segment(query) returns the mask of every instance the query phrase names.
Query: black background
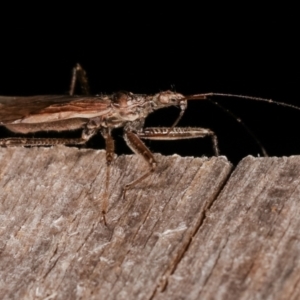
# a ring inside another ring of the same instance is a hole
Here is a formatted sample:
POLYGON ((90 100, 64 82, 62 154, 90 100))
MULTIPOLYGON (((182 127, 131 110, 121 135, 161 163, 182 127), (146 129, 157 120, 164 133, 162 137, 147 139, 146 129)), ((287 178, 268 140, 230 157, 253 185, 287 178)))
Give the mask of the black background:
MULTIPOLYGON (((227 7, 210 8, 188 7, 150 7, 145 4, 141 7, 116 5, 110 8, 88 7, 71 7, 66 10, 61 8, 37 7, 32 10, 28 7, 18 7, 17 11, 3 11, 0 42, 0 95, 68 94, 72 68, 78 61, 87 72, 93 93, 110 93, 120 90, 152 94, 163 90, 172 89, 183 94, 211 92, 228 93, 262 97, 300 106, 298 90, 299 84, 299 50, 297 43, 299 36, 298 24, 291 8, 285 10, 281 7, 264 9, 260 7, 235 7, 231 10, 227 7)), ((299 131, 300 111, 260 102, 218 97, 214 99, 242 119, 266 148, 271 156, 295 155, 300 153, 299 131)), ((239 123, 209 102, 198 101, 189 104, 188 109, 179 126, 194 126, 210 128, 218 135, 221 153, 235 163, 248 154, 260 155, 260 149, 239 123)), ((195 156, 213 155, 210 140, 206 138, 192 141, 146 142, 152 151, 170 155, 176 153, 195 156)), ((170 126, 180 112, 175 107, 155 112, 147 120, 147 126, 170 126)), ((122 131, 116 130, 117 154, 131 153, 122 140, 122 131)), ((87 146, 97 148, 104 147, 100 137, 96 137, 87 146)))

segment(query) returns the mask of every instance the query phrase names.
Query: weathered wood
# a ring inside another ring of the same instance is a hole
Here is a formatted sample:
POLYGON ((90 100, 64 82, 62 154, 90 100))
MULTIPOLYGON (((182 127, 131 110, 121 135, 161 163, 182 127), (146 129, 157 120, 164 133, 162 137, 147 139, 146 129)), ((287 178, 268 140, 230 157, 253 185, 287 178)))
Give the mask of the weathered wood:
POLYGON ((121 156, 117 158, 112 169, 109 207, 107 216, 108 228, 103 225, 99 207, 104 190, 105 174, 105 152, 63 147, 47 148, 16 148, 0 149, 0 299, 267 299, 300 299, 300 157, 280 158, 245 158, 234 171, 230 178, 231 165, 223 158, 190 158, 155 156, 160 163, 157 171, 146 180, 129 191, 125 200, 121 198, 121 187, 145 171, 145 163, 136 156, 121 156))
POLYGON ((183 258, 172 275, 168 277, 168 285, 164 293, 156 293, 156 299, 300 299, 300 156, 287 158, 259 158, 247 157, 240 163, 222 192, 206 214, 206 218, 193 239, 183 258))
POLYGON ((171 274, 175 274, 178 263, 188 254, 193 236, 202 228, 205 212, 215 200, 228 177, 232 166, 224 157, 212 158, 182 158, 178 156, 165 157, 156 155, 159 164, 157 170, 146 180, 128 191, 125 201, 121 197, 121 189, 125 184, 138 177, 145 171, 145 163, 136 156, 119 156, 112 166, 109 203, 106 228, 101 220, 100 203, 104 192, 106 168, 104 151, 85 150, 63 147, 51 148, 0 148, 0 299, 148 299, 159 297, 161 289, 172 293, 172 283, 169 279, 171 274))

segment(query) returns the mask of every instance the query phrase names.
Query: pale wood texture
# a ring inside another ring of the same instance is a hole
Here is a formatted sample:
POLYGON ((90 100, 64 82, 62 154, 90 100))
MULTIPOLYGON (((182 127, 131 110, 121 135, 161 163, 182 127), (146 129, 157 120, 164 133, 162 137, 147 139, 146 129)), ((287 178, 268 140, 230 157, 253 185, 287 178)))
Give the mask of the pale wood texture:
POLYGON ((29 299, 51 297, 55 299, 99 299, 100 294, 102 299, 149 299, 154 295, 159 286, 163 286, 185 252, 187 247, 202 221, 205 209, 212 203, 228 176, 231 166, 224 158, 187 158, 183 159, 177 156, 167 157, 156 155, 159 165, 157 171, 144 182, 128 191, 125 201, 121 197, 121 190, 124 185, 144 172, 146 165, 138 156, 122 156, 117 158, 111 171, 110 200, 107 217, 108 228, 101 223, 100 203, 104 190, 106 169, 104 151, 85 150, 63 147, 52 148, 19 148, 1 149, 1 250, 0 263, 1 277, 0 298, 29 299))
POLYGON ((238 166, 227 183, 224 189, 206 214, 206 218, 196 234, 188 250, 174 272, 168 279, 169 283, 165 292, 155 299, 283 299, 300 299, 300 183, 300 156, 287 158, 260 158, 246 157, 238 166))
POLYGON ((233 167, 224 157, 212 158, 182 158, 178 156, 155 156, 159 162, 157 171, 146 180, 127 192, 126 200, 121 199, 122 186, 143 173, 147 166, 138 156, 119 156, 112 166, 107 228, 101 220, 100 203, 105 190, 105 151, 81 150, 59 146, 51 148, 16 148, 0 149, 0 299, 7 299, 300 299, 300 186, 300 157, 280 158, 245 158, 229 177, 233 167))

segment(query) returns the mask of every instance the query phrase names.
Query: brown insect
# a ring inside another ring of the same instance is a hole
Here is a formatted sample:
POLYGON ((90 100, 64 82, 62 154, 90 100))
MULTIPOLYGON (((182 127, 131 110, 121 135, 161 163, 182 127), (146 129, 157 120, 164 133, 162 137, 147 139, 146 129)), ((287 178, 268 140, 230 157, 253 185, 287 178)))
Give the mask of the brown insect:
MULTIPOLYGON (((152 153, 143 143, 141 139, 160 140, 169 140, 211 137, 213 148, 215 155, 219 155, 217 137, 212 130, 198 127, 194 128, 188 127, 176 127, 187 107, 187 102, 193 100, 205 100, 213 96, 237 97, 261 101, 274 102, 267 99, 244 96, 211 93, 186 96, 170 91, 161 92, 154 95, 135 94, 128 92, 119 92, 111 95, 89 96, 89 89, 85 71, 78 64, 74 69, 69 96, 54 96, 50 95, 25 97, 12 97, 0 96, 0 124, 13 132, 24 134, 46 131, 68 131, 82 128, 81 138, 48 138, 12 137, 0 139, 0 146, 4 147, 17 146, 38 146, 64 144, 69 145, 77 145, 84 144, 99 131, 105 140, 107 169, 106 180, 106 191, 102 206, 103 219, 105 224, 108 199, 107 193, 109 184, 110 170, 114 155, 114 141, 111 134, 114 128, 124 127, 124 139, 133 152, 142 156, 149 166, 147 171, 140 177, 124 186, 123 191, 123 198, 128 189, 134 186, 150 175, 155 170, 157 163, 152 153), (156 110, 177 105, 181 110, 179 115, 171 127, 162 127, 144 128, 144 123, 147 116, 156 110), (75 97, 74 92, 76 80, 80 82, 82 89, 86 95, 75 97)), ((275 102, 277 104, 298 108, 284 103, 275 102)))

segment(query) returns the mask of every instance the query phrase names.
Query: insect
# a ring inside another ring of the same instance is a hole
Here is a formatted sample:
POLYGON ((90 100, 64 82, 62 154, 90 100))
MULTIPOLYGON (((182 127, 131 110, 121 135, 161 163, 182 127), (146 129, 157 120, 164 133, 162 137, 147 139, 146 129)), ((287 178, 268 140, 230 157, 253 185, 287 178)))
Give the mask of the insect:
MULTIPOLYGON (((69 95, 57 96, 52 95, 23 97, 14 97, 0 96, 0 125, 15 133, 25 134, 21 137, 12 137, 0 139, 0 147, 21 146, 38 146, 64 144, 69 145, 77 145, 84 144, 92 137, 100 131, 105 141, 107 171, 106 172, 105 196, 102 202, 102 213, 104 222, 106 225, 106 214, 108 203, 107 193, 109 185, 110 170, 114 155, 114 141, 112 135, 113 129, 123 127, 124 131, 124 139, 133 152, 142 156, 148 164, 148 169, 143 175, 123 187, 123 197, 125 197, 126 191, 139 183, 155 171, 157 163, 153 155, 143 142, 142 139, 157 140, 171 140, 210 137, 215 155, 219 155, 217 136, 211 129, 196 127, 176 127, 186 110, 188 101, 195 100, 206 100, 213 96, 239 97, 254 100, 272 102, 271 100, 253 97, 211 93, 186 96, 176 92, 168 91, 161 92, 154 95, 136 94, 123 91, 110 95, 90 96, 87 78, 84 71, 78 63, 74 68, 69 95), (180 108, 180 114, 174 122, 171 127, 158 127, 144 128, 145 119, 150 114, 160 109, 169 107, 176 106, 180 108), (44 131, 68 131, 82 128, 81 138, 34 138, 26 136, 26 134, 44 131), (74 96, 75 85, 78 80, 85 95, 81 96, 74 96)), ((286 103, 274 102, 277 104, 300 109, 286 103)))

